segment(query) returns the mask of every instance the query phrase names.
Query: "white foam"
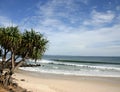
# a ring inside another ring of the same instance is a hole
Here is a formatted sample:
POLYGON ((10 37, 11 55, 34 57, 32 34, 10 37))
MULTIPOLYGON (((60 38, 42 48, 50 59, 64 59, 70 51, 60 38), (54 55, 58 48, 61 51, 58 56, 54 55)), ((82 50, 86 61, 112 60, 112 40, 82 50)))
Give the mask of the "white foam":
POLYGON ((75 66, 86 68, 98 69, 107 70, 116 70, 120 71, 120 68, 119 67, 109 66, 105 67, 107 66, 97 66, 84 64, 80 64, 76 63, 78 64, 74 63, 73 63, 59 62, 61 61, 58 62, 56 61, 41 59, 43 60, 37 60, 37 62, 42 63, 50 63, 60 65, 61 64, 62 65, 75 66))
MULTIPOLYGON (((87 76, 97 76, 112 77, 120 77, 120 65, 100 65, 96 64, 98 65, 93 65, 78 63, 61 62, 58 61, 57 63, 57 61, 47 60, 46 60, 43 59, 41 60, 36 61, 41 64, 41 63, 45 66, 41 67, 21 67, 19 68, 25 70, 29 71, 33 71, 45 73, 61 74, 68 75, 87 76)), ((29 61, 33 62, 32 60, 29 61)))
POLYGON ((120 71, 120 68, 119 67, 109 66, 98 66, 90 65, 80 64, 76 63, 78 64, 74 63, 70 63, 60 62, 47 60, 41 59, 43 60, 37 61, 41 63, 46 63, 59 64, 57 65, 61 64, 62 65, 75 66, 86 68, 98 69, 105 70, 116 70, 120 71))
POLYGON ((50 63, 55 62, 50 60, 40 59, 42 60, 37 60, 37 62, 42 63, 50 63))
POLYGON ((44 69, 46 70, 37 68, 29 67, 21 67, 20 69, 28 71, 38 72, 39 74, 39 72, 43 73, 47 73, 58 74, 69 75, 82 76, 94 76, 107 77, 120 77, 120 74, 115 74, 115 75, 107 73, 101 73, 103 72, 99 73, 101 72, 86 71, 68 71, 60 70, 56 70, 44 69))

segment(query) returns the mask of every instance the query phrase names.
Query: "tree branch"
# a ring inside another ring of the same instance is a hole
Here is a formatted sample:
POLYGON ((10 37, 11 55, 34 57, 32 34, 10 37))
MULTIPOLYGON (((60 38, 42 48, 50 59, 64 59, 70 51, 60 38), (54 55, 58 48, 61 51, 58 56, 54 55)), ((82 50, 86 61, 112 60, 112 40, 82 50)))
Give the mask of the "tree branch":
POLYGON ((19 68, 25 60, 24 57, 23 59, 19 61, 17 65, 15 66, 14 70, 15 72, 17 68, 18 70, 18 66, 19 68))

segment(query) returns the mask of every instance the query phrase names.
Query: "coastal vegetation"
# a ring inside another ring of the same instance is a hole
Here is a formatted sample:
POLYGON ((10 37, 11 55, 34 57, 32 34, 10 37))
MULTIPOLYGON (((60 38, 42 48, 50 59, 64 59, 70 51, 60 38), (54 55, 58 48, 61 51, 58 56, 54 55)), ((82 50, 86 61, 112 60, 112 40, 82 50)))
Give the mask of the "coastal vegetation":
POLYGON ((2 84, 2 85, 6 87, 12 83, 12 76, 16 69, 24 62, 26 62, 26 59, 32 59, 36 61, 37 59, 41 59, 41 58, 46 50, 47 49, 47 45, 48 41, 44 36, 44 35, 38 32, 36 32, 32 29, 30 30, 26 30, 23 32, 20 31, 18 27, 19 26, 12 27, 14 26, 9 26, 11 27, 0 27, 0 55, 1 59, 0 66, 0 81, 2 84))

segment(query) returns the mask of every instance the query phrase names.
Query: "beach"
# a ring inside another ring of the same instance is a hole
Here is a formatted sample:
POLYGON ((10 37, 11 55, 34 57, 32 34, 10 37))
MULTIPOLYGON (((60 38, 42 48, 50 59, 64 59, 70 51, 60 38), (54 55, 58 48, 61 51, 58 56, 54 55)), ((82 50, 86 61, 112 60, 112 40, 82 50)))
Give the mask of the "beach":
POLYGON ((14 81, 18 83, 18 85, 22 87, 23 88, 27 89, 28 91, 35 92, 120 92, 120 78, 118 77, 102 77, 86 76, 81 76, 65 75, 55 74, 39 73, 33 72, 21 70, 18 71, 13 75, 14 81))

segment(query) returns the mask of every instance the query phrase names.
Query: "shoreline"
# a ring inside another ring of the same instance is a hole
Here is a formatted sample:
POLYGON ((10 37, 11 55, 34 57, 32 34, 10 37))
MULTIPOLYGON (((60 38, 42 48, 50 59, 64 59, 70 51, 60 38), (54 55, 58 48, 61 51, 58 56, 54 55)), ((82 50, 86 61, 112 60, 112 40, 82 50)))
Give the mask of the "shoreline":
MULTIPOLYGON (((68 76, 88 76, 88 77, 111 77, 111 78, 114 78, 115 77, 115 78, 120 78, 120 74, 119 75, 114 75, 114 74, 112 74, 112 71, 111 74, 106 74, 106 75, 105 74, 96 74, 94 73, 94 74, 91 74, 88 72, 88 74, 87 73, 84 74, 84 73, 81 73, 81 74, 75 74, 72 72, 72 73, 66 73, 66 72, 65 73, 63 72, 61 73, 61 72, 40 72, 40 71, 37 71, 36 70, 34 71, 34 70, 31 70, 31 68, 27 67, 29 69, 19 68, 19 70, 23 70, 23 71, 29 71, 29 72, 33 72, 34 73, 34 72, 40 74, 40 73, 43 73, 43 74, 64 75, 67 76, 68 75, 68 76), (112 75, 111 74, 112 74, 112 75)), ((26 68, 26 67, 25 67, 26 68)))
POLYGON ((67 75, 53 74, 39 73, 33 72, 22 70, 18 70, 13 76, 14 79, 15 77, 15 82, 17 82, 19 86, 21 86, 23 88, 27 89, 28 91, 37 92, 76 92, 74 91, 79 92, 120 92, 120 78, 112 77, 101 77, 85 76, 79 76, 67 75), (21 81, 22 80, 24 81, 21 81))
POLYGON ((32 76, 33 77, 38 77, 45 78, 49 78, 60 79, 58 78, 65 79, 69 79, 74 78, 78 79, 82 78, 86 78, 99 79, 107 79, 105 80, 109 79, 107 80, 111 79, 120 80, 120 77, 110 76, 94 76, 90 75, 92 76, 86 75, 74 75, 62 74, 48 73, 39 72, 35 71, 29 71, 20 69, 19 68, 15 74, 18 73, 20 73, 32 76))

